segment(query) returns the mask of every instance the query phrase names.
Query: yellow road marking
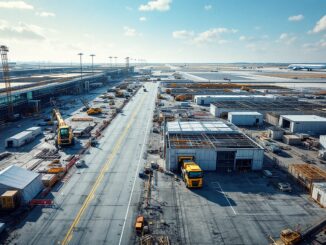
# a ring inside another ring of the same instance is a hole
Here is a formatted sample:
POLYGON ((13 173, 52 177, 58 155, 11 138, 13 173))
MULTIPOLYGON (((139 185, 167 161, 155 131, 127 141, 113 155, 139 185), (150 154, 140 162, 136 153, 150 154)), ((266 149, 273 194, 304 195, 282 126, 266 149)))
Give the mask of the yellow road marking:
POLYGON ((130 128, 144 101, 145 97, 144 96, 141 102, 137 108, 132 115, 131 119, 127 125, 123 132, 119 138, 118 141, 109 157, 105 164, 102 168, 90 192, 84 202, 68 231, 64 238, 64 239, 61 244, 63 245, 67 245, 70 241, 72 238, 74 229, 78 224, 83 214, 88 206, 94 195, 103 178, 105 173, 109 168, 111 164, 117 153, 121 147, 122 142, 126 136, 126 135, 130 128))

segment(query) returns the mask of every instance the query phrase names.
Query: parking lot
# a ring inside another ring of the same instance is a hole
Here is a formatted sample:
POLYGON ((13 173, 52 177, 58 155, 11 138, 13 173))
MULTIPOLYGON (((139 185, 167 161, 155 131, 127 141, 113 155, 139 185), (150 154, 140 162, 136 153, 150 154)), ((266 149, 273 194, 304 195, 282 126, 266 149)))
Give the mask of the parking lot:
POLYGON ((300 190, 295 189, 290 193, 282 192, 274 186, 270 184, 270 180, 258 173, 219 174, 213 172, 205 173, 204 179, 205 183, 203 189, 193 190, 187 189, 182 182, 175 190, 179 207, 180 228, 182 244, 267 244, 270 242, 269 237, 277 238, 281 230, 287 228, 297 229, 295 228, 306 229, 307 224, 311 224, 321 217, 326 215, 326 212, 316 204, 308 200, 308 195, 300 190))

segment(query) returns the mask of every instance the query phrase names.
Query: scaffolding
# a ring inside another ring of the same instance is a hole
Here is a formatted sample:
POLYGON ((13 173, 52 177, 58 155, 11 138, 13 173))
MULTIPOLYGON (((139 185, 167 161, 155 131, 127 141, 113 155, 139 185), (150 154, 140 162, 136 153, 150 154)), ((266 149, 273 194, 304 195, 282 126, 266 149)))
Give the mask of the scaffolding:
POLYGON ((326 182, 326 172, 323 170, 314 165, 308 164, 293 164, 289 166, 289 172, 303 185, 310 190, 312 190, 313 184, 315 182, 326 182))
POLYGON ((3 73, 3 78, 5 85, 7 99, 8 111, 8 116, 10 119, 13 115, 13 105, 11 91, 11 84, 9 71, 9 67, 7 54, 9 51, 8 47, 3 45, 0 47, 0 49, 1 57, 3 73))
POLYGON ((244 135, 240 133, 235 133, 229 134, 225 133, 219 134, 208 134, 202 133, 204 134, 193 134, 189 135, 181 134, 169 134, 168 141, 170 148, 179 149, 209 149, 214 148, 212 149, 231 148, 259 148, 254 142, 244 135))

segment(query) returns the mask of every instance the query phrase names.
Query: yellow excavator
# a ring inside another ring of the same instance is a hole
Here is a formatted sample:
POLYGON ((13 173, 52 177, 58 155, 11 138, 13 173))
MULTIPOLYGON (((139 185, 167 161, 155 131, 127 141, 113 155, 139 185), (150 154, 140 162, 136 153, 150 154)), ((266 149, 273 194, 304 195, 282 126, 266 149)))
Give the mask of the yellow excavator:
POLYGON ((72 145, 74 144, 74 140, 73 133, 71 127, 66 123, 62 117, 60 112, 59 109, 53 109, 53 113, 52 117, 58 122, 57 129, 56 145, 59 146, 65 146, 72 145))
POLYGON ((84 105, 86 109, 87 114, 90 115, 95 115, 100 114, 102 113, 102 109, 101 108, 91 107, 88 102, 84 99, 81 99, 81 100, 84 105))

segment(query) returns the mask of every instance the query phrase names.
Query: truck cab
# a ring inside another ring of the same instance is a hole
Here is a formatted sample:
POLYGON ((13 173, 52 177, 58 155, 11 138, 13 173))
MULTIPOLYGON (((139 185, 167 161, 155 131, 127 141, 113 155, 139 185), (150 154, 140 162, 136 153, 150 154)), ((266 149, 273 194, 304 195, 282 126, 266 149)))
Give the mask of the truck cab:
POLYGON ((200 165, 197 165, 193 159, 189 158, 180 158, 179 161, 181 165, 181 172, 183 180, 185 183, 187 188, 201 188, 203 184, 203 172, 199 166, 200 165))

